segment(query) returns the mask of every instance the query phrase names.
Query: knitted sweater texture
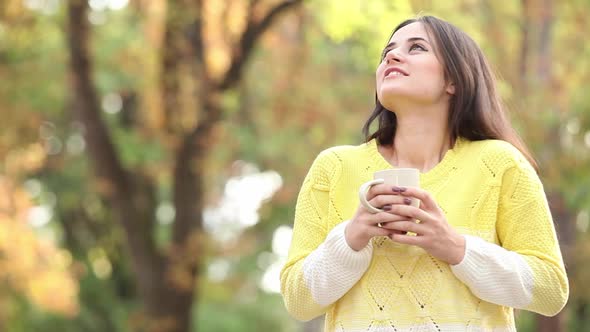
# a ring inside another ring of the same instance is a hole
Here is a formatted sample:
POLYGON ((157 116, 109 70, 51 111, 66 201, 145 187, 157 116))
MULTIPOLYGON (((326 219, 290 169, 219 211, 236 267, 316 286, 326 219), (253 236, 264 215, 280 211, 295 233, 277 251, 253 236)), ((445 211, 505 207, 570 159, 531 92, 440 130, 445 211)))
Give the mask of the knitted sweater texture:
POLYGON ((306 320, 325 314, 325 331, 357 332, 364 331, 515 331, 513 307, 551 316, 559 312, 566 303, 569 292, 567 277, 553 223, 541 182, 534 170, 518 150, 505 141, 491 140, 472 142, 460 138, 436 167, 420 175, 421 187, 431 193, 444 213, 449 224, 466 239, 466 252, 462 262, 452 266, 433 257, 419 247, 399 244, 386 237, 374 237, 364 249, 355 252, 348 246, 343 231, 359 206, 357 190, 361 184, 371 179, 374 172, 392 167, 381 155, 374 140, 362 145, 333 147, 320 153, 312 165, 302 185, 297 202, 292 242, 287 261, 281 272, 281 290, 288 312, 297 319, 306 320))

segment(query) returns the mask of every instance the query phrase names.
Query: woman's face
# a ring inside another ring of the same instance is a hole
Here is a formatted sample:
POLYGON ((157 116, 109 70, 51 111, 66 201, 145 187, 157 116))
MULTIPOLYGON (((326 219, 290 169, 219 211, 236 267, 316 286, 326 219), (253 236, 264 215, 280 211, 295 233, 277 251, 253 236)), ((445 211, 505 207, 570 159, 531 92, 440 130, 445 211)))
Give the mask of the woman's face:
POLYGON ((382 60, 376 71, 376 87, 378 99, 384 107, 392 111, 396 111, 396 106, 402 105, 430 105, 448 101, 449 94, 454 92, 452 85, 445 82, 443 66, 435 55, 435 41, 430 39, 423 24, 418 21, 405 26, 398 30, 391 38, 388 45, 384 50, 382 60))

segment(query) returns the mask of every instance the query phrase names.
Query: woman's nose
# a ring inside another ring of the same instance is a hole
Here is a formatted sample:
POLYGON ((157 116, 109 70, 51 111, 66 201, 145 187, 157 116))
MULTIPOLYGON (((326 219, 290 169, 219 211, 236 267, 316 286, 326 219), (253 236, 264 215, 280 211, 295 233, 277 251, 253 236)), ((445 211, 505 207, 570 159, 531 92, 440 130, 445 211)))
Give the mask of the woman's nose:
POLYGON ((389 51, 385 54, 386 63, 397 62, 402 62, 403 58, 398 49, 393 49, 389 51))

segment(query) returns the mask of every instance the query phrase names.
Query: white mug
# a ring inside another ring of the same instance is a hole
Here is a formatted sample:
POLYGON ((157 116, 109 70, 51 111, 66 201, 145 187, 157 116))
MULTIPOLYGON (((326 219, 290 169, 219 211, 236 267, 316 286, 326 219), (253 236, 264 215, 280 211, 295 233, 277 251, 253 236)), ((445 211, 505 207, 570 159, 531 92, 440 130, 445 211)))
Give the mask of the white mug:
MULTIPOLYGON (((420 173, 418 169, 414 168, 397 168, 393 169, 388 169, 380 171, 374 173, 374 179, 361 185, 359 189, 359 196, 360 202, 370 213, 378 213, 383 211, 382 209, 372 206, 367 200, 366 195, 371 186, 384 183, 391 186, 408 187, 420 187, 420 173)), ((418 199, 412 198, 411 206, 419 207, 420 202, 418 199)))

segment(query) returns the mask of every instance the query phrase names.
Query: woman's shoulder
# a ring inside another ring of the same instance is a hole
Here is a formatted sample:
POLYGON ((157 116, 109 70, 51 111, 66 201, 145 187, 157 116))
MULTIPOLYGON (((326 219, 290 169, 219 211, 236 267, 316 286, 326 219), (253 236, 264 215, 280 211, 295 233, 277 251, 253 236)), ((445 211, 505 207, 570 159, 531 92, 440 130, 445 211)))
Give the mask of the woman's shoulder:
POLYGON ((494 139, 486 139, 488 140, 472 141, 466 142, 466 150, 470 151, 470 154, 478 159, 482 163, 484 167, 488 168, 493 171, 500 171, 515 167, 522 168, 534 171, 534 170, 523 154, 513 145, 507 141, 494 139))
POLYGON ((370 142, 357 145, 342 145, 332 146, 321 151, 316 157, 311 166, 312 170, 316 170, 326 174, 331 174, 335 176, 340 173, 343 169, 347 169, 353 165, 357 166, 361 163, 366 163, 373 159, 371 150, 375 148, 373 143, 370 142))
POLYGON ((341 161, 346 160, 350 158, 355 158, 362 154, 370 153, 372 142, 368 142, 357 145, 342 145, 332 146, 321 151, 318 155, 316 159, 318 160, 335 159, 341 161))
POLYGON ((503 155, 516 157, 521 154, 516 147, 515 147, 510 143, 506 141, 497 139, 484 139, 486 140, 472 141, 468 141, 466 144, 472 149, 480 151, 482 154, 491 155, 503 155))
POLYGON ((312 178, 325 185, 334 179, 339 177, 343 169, 347 169, 353 160, 361 160, 364 158, 358 158, 363 151, 369 148, 366 144, 361 144, 359 145, 342 145, 334 146, 324 149, 317 155, 310 168, 309 172, 312 178))

